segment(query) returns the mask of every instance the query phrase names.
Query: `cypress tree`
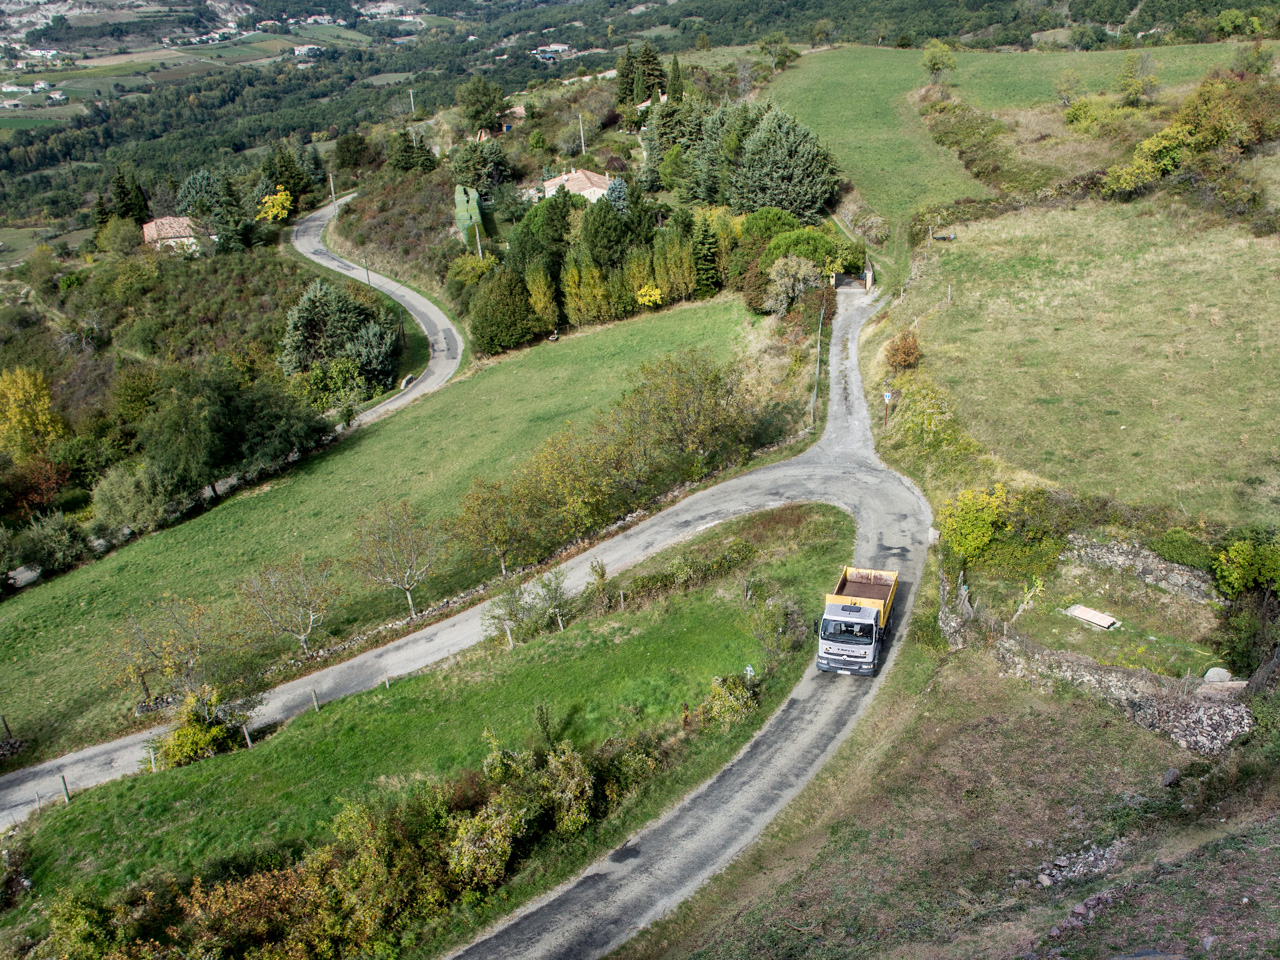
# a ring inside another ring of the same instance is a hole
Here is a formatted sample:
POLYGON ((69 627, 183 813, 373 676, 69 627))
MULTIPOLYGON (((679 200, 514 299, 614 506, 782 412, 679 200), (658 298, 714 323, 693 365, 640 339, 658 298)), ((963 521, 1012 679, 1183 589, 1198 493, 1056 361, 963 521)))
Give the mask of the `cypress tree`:
POLYGON ((668 99, 670 102, 677 103, 681 101, 684 93, 682 73, 677 54, 673 54, 668 89, 668 99))
POLYGON ((719 279, 716 263, 717 244, 715 235, 705 218, 700 217, 695 221, 692 238, 692 249, 696 274, 695 298, 701 299, 715 295, 719 279))
POLYGON ((149 204, 145 195, 137 180, 135 175, 131 174, 129 180, 128 210, 127 215, 131 218, 140 226, 150 220, 149 204))
POLYGON ((111 217, 111 214, 103 195, 100 192, 93 206, 93 218, 96 228, 100 229, 108 223, 111 217))
POLYGON ((632 100, 633 104, 638 104, 644 101, 646 97, 643 72, 638 69, 633 72, 632 95, 632 100))
MULTIPOLYGON (((617 94, 617 103, 621 105, 627 103, 634 90, 635 85, 636 63, 629 41, 624 52, 618 59, 616 64, 617 72, 616 84, 617 94)), ((631 103, 639 102, 633 99, 631 103)))
POLYGON ((650 94, 655 90, 664 90, 667 86, 667 76, 658 56, 647 40, 639 53, 638 72, 642 75, 645 94, 650 94))
POLYGON ((128 180, 123 170, 118 168, 112 180, 111 192, 113 212, 123 218, 129 216, 130 194, 128 180))

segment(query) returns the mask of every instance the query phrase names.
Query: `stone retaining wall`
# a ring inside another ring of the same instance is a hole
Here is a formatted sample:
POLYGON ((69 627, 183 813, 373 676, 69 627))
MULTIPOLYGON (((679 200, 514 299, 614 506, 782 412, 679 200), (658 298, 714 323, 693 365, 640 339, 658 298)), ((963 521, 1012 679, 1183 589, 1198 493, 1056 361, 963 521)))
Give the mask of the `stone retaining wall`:
POLYGON ((1179 746, 1207 756, 1221 756, 1232 741, 1250 730, 1254 721, 1247 707, 1236 700, 1206 699, 1201 695, 1205 682, 1195 678, 1176 680, 1145 671, 1106 666, 1082 654, 1050 649, 1011 629, 1005 622, 969 607, 963 583, 953 592, 946 576, 940 572, 940 599, 939 625, 952 650, 975 645, 989 649, 1006 673, 1043 686, 1060 680, 1089 691, 1119 709, 1140 726, 1170 736, 1179 746))
POLYGON ((1133 571, 1147 583, 1201 602, 1222 600, 1210 575, 1195 568, 1167 561, 1133 541, 1100 542, 1077 534, 1069 534, 1067 538, 1068 545, 1062 557, 1090 565, 1133 571))

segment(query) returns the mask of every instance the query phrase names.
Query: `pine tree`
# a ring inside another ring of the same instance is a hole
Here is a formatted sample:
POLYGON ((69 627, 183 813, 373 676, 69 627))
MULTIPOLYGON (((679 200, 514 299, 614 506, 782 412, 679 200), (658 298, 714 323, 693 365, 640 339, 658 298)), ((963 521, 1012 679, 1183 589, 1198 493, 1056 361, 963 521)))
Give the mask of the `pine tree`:
POLYGON ((766 206, 774 206, 792 213, 803 221, 813 223, 820 219, 823 208, 835 193, 839 179, 833 158, 810 131, 785 114, 770 110, 743 143, 741 153, 730 177, 730 201, 738 212, 751 212, 766 206))
POLYGON ((683 99, 684 91, 683 79, 681 69, 677 55, 673 54, 668 89, 668 101, 674 103, 678 103, 683 99))
POLYGON ((717 289, 719 278, 717 267, 717 238, 704 217, 699 217, 695 222, 692 238, 692 250, 696 272, 695 298, 700 299, 713 296, 717 289))
POLYGON ((629 42, 624 52, 618 59, 616 64, 617 72, 616 84, 617 94, 617 101, 619 105, 639 102, 633 99, 629 100, 635 88, 636 62, 629 42))

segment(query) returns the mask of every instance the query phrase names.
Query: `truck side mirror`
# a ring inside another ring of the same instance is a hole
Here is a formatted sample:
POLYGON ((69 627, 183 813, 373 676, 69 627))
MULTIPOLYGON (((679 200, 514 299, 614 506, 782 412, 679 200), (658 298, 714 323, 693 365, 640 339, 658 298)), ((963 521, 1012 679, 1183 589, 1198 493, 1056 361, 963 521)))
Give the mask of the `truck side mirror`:
POLYGON ((820 622, 819 620, 813 620, 813 632, 815 635, 819 634, 819 630, 820 622))

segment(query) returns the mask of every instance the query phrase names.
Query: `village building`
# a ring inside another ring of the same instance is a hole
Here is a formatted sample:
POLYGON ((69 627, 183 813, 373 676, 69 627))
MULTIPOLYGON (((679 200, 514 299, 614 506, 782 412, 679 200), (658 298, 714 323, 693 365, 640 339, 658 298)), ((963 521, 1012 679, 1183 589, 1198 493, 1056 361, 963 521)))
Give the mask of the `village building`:
POLYGON ((592 203, 604 196, 609 186, 610 177, 585 170, 571 170, 570 172, 543 182, 543 191, 545 196, 551 196, 563 186, 569 193, 582 196, 592 203))
MULTIPOLYGON (((198 233, 190 218, 182 216, 160 217, 143 225, 142 229, 144 242, 158 250, 164 248, 186 253, 199 253, 202 233, 198 233)), ((207 238, 216 241, 216 235, 207 238)))

